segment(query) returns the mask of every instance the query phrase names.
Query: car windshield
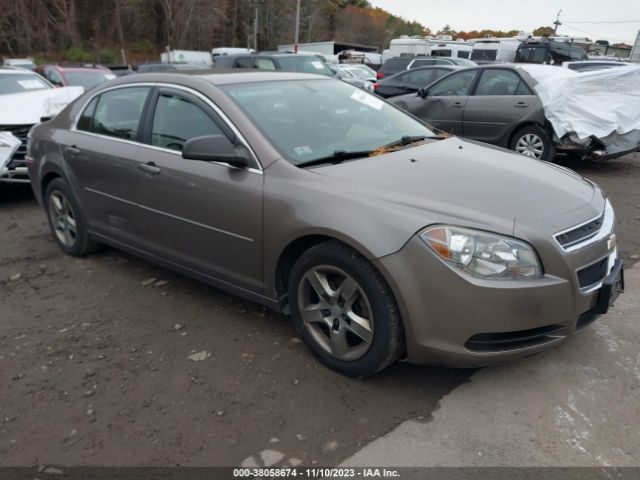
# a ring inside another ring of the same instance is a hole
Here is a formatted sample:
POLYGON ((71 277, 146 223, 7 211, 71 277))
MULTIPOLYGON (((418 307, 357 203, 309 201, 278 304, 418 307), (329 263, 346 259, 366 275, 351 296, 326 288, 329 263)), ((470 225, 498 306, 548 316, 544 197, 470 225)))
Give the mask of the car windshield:
POLYGON ((315 56, 308 56, 293 55, 289 56, 283 56, 279 58, 281 69, 285 71, 320 74, 330 76, 332 76, 332 72, 324 62, 315 56))
POLYGON ((39 90, 51 89, 53 87, 38 75, 30 73, 20 74, 11 73, 6 75, 1 75, 0 86, 0 95, 21 93, 39 90))
POLYGON ((113 73, 106 71, 66 71, 64 74, 70 86, 83 86, 86 91, 97 85, 111 79, 116 78, 113 73))
POLYGON ((403 137, 432 136, 432 132, 421 123, 377 97, 346 83, 332 80, 297 80, 289 81, 250 83, 227 85, 221 87, 240 107, 287 160, 296 165, 327 157, 339 152, 351 152, 370 151, 387 144, 399 141, 403 137))

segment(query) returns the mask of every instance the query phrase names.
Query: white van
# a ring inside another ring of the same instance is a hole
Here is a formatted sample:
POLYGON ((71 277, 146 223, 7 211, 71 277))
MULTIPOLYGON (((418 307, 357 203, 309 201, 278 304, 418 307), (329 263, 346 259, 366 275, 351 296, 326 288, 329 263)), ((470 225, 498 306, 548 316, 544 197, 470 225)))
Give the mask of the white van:
MULTIPOLYGON (((450 36, 426 37, 416 37, 402 36, 399 38, 391 40, 389 50, 391 57, 420 56, 435 56, 469 59, 472 50, 471 45, 463 41, 453 41, 450 36)), ((383 58, 384 60, 386 52, 386 49, 383 58)))
POLYGON ((470 59, 477 62, 500 62, 511 63, 515 61, 517 50, 521 42, 517 40, 482 39, 484 40, 478 40, 473 43, 471 56, 470 59))
POLYGON ((219 47, 217 48, 213 48, 211 52, 211 56, 214 62, 217 57, 223 55, 249 54, 256 53, 256 51, 252 49, 248 48, 224 47, 219 47))
POLYGON ((161 63, 183 63, 203 65, 211 65, 213 62, 211 53, 207 51, 176 50, 175 50, 170 50, 172 51, 161 53, 161 63))

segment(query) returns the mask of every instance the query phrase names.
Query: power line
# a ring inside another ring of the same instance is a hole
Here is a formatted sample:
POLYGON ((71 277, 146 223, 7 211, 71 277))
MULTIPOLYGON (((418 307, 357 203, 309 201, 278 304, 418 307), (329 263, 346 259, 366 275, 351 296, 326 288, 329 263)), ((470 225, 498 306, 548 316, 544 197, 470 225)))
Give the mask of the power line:
POLYGON ((563 22, 567 28, 577 31, 584 34, 589 35, 589 37, 595 38, 599 38, 604 40, 608 40, 611 43, 620 43, 616 40, 612 40, 614 39, 604 37, 600 35, 598 35, 573 27, 565 24, 568 22, 563 22))
POLYGON ((640 23, 640 20, 626 20, 624 21, 577 21, 579 22, 573 21, 563 21, 563 23, 580 24, 615 24, 636 23, 640 23))

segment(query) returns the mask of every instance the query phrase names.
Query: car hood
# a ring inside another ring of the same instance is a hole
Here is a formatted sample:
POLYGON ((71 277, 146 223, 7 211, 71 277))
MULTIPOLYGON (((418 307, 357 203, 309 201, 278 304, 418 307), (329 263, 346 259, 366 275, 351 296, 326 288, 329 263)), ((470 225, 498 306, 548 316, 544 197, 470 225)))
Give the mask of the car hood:
POLYGON ((570 227, 598 215, 604 207, 604 200, 599 188, 568 169, 520 155, 500 148, 453 137, 387 154, 313 169, 315 173, 331 178, 350 189, 352 198, 359 197, 363 201, 392 203, 399 215, 399 208, 410 209, 422 219, 413 226, 417 229, 430 223, 450 222, 494 230, 513 236, 517 224, 551 233, 570 227))
POLYGON ((35 91, 4 95, 0 96, 0 125, 30 125, 40 123, 42 117, 50 117, 54 116, 76 98, 81 95, 85 90, 81 87, 65 87, 53 89, 35 91))

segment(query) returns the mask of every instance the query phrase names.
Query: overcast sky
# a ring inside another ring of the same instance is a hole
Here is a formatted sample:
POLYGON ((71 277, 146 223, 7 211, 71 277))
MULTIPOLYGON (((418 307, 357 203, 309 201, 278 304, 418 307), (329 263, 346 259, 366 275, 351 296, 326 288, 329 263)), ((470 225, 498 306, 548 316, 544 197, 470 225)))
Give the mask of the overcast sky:
POLYGON ((593 40, 602 39, 633 44, 640 26, 640 0, 532 0, 524 2, 520 0, 379 0, 369 0, 373 6, 380 7, 405 19, 418 21, 435 32, 448 24, 455 30, 479 30, 486 29, 508 30, 512 29, 530 31, 541 26, 551 26, 559 9, 563 9, 559 20, 568 22, 559 27, 558 33, 575 36, 587 36, 593 40), (568 23, 571 22, 607 22, 638 21, 634 23, 568 23))

